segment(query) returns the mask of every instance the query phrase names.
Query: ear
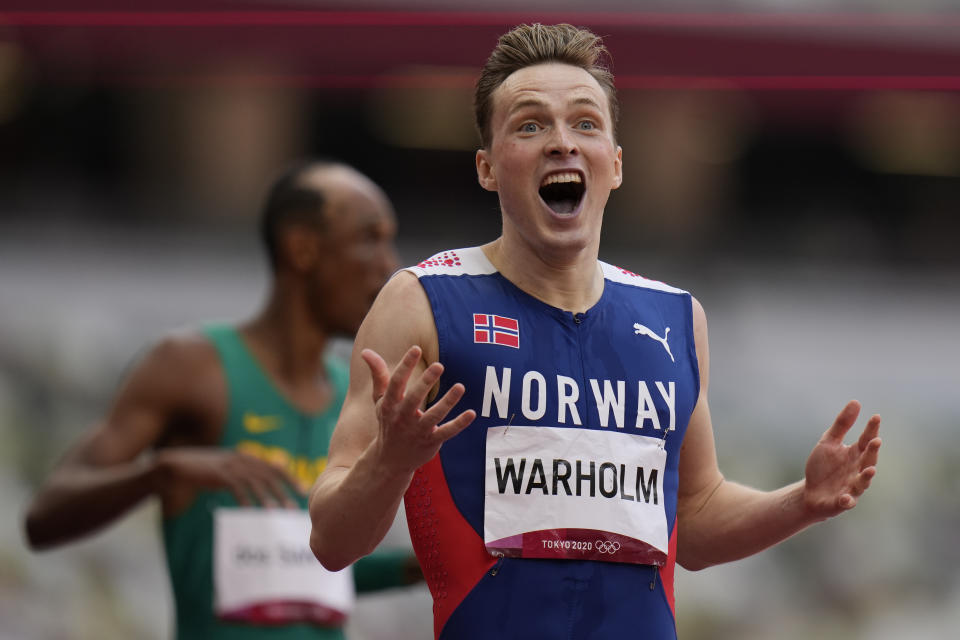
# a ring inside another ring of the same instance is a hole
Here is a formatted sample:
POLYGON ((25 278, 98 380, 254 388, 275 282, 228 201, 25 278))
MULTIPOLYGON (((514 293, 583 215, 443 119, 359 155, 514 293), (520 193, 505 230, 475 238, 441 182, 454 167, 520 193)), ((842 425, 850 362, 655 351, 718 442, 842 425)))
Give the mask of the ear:
POLYGON ((611 189, 617 189, 622 183, 622 148, 618 144, 615 162, 615 172, 613 182, 611 189))
POLYGON ((476 153, 476 166, 479 184, 486 190, 491 191, 498 191, 498 185, 495 173, 489 157, 489 152, 485 149, 479 149, 476 153))
POLYGON ((315 268, 319 255, 319 238, 316 231, 306 226, 298 225, 293 225, 284 230, 281 237, 281 244, 283 251, 283 258, 292 270, 301 273, 308 272, 315 268))

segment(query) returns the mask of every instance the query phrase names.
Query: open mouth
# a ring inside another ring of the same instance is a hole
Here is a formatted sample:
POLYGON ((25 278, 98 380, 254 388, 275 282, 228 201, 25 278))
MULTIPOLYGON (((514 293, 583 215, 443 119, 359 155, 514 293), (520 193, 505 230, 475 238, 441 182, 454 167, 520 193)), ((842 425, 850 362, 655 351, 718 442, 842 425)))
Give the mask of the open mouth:
POLYGON ((585 192, 582 176, 576 172, 564 172, 551 174, 545 177, 539 188, 539 195, 551 210, 559 214, 569 214, 574 212, 579 205, 585 192))

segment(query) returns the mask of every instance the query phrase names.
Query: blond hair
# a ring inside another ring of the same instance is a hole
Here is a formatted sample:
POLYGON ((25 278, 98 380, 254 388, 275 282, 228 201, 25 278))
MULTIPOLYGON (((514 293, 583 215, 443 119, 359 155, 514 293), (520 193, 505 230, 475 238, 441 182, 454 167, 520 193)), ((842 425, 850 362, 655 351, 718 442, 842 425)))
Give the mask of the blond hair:
POLYGON ((569 24, 547 25, 537 23, 520 25, 501 36, 483 68, 476 84, 474 103, 477 130, 484 148, 488 147, 491 141, 492 133, 490 128, 493 106, 492 94, 515 71, 534 65, 553 62, 567 64, 584 69, 596 80, 607 96, 615 137, 619 110, 613 75, 604 63, 610 56, 600 37, 585 29, 578 28, 569 24))

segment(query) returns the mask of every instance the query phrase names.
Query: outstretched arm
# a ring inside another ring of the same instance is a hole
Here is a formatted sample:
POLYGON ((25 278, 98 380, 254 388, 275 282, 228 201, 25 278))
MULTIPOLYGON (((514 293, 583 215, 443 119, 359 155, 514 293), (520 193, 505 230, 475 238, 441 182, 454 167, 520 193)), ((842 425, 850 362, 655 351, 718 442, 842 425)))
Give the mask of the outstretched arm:
POLYGON ((782 541, 810 525, 853 508, 874 477, 881 443, 879 434, 880 416, 871 417, 855 443, 846 446, 842 441, 856 421, 860 411, 860 404, 854 400, 848 403, 817 443, 807 461, 805 478, 775 491, 760 491, 726 480, 718 468, 711 420, 707 399, 709 380, 709 352, 705 314, 699 303, 694 299, 694 324, 701 377, 700 396, 681 449, 678 509, 678 562, 687 569, 695 570, 749 556, 782 541))
POLYGON ((415 470, 433 458, 442 444, 472 422, 475 413, 467 411, 444 423, 447 415, 463 395, 463 385, 457 384, 425 411, 426 400, 440 378, 444 367, 436 362, 437 338, 429 303, 418 281, 409 273, 399 273, 384 288, 358 332, 352 357, 350 387, 331 443, 328 464, 312 489, 309 509, 312 522, 310 545, 322 565, 335 571, 370 553, 387 532, 415 470))

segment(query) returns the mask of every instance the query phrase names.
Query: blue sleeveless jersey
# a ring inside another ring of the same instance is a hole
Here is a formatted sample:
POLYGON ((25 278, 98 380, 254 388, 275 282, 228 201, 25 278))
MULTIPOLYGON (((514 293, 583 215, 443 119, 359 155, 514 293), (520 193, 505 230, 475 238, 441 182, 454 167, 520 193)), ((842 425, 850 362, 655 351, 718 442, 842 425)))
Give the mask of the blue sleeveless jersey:
POLYGON ((439 361, 445 365, 438 397, 459 381, 467 391, 451 416, 471 407, 479 417, 465 430, 444 444, 437 457, 416 472, 404 500, 412 540, 434 599, 435 637, 458 640, 499 638, 624 640, 628 638, 664 639, 676 637, 673 599, 679 450, 699 392, 699 377, 693 332, 690 294, 601 262, 605 283, 601 299, 585 313, 575 314, 552 307, 520 290, 497 271, 478 247, 444 252, 408 269, 417 276, 430 301, 439 340, 439 361), (666 465, 661 483, 670 549, 664 566, 590 560, 505 557, 490 554, 484 544, 485 450, 488 429, 509 424, 604 431, 665 439, 666 465))

